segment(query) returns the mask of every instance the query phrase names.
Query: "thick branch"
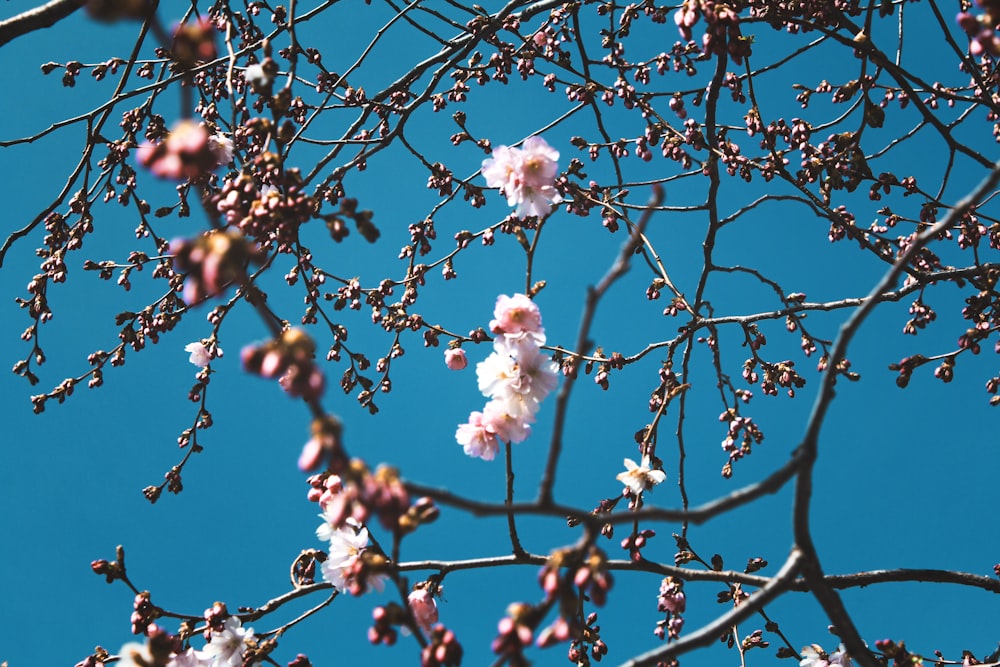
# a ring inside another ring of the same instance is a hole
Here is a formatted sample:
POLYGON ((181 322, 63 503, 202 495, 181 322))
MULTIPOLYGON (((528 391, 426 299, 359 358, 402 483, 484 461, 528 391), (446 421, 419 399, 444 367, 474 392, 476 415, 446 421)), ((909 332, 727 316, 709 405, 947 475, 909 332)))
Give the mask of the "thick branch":
POLYGON ((46 4, 24 12, 11 18, 0 21, 0 46, 30 32, 52 26, 78 9, 84 4, 83 0, 52 0, 46 4))

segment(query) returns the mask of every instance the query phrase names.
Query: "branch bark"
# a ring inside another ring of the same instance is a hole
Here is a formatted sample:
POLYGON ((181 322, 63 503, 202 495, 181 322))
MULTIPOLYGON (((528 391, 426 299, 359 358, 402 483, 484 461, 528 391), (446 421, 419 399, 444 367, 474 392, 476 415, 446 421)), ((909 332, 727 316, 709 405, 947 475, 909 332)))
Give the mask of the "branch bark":
POLYGON ((37 30, 50 27, 77 10, 84 4, 85 0, 51 0, 50 2, 7 19, 0 21, 0 47, 16 38, 37 30))

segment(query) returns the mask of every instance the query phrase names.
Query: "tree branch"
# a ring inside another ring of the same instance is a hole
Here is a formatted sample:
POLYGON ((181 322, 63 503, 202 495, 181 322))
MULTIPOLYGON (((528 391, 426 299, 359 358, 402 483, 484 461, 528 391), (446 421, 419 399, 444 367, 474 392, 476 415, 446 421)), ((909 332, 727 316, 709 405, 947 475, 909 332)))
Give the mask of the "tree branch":
POLYGON ((31 9, 13 17, 0 21, 0 46, 30 32, 41 29, 50 27, 62 19, 68 16, 85 4, 85 0, 52 0, 44 5, 31 9))

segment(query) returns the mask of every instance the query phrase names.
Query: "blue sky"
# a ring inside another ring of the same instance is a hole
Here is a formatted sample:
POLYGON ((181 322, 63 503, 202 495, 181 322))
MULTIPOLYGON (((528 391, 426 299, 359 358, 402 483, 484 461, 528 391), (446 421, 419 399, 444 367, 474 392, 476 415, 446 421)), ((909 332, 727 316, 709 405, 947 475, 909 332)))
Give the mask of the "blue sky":
MULTIPOLYGON (((70 280, 49 294, 55 316, 41 331, 48 360, 36 389, 12 374, 0 375, 0 402, 7 425, 2 451, 0 590, 0 658, 13 666, 75 663, 100 644, 113 652, 130 639, 131 592, 91 574, 90 563, 124 544, 132 580, 165 609, 197 614, 217 600, 255 607, 287 590, 287 567, 302 549, 322 547, 313 534, 319 520, 295 461, 308 435, 309 411, 272 384, 241 372, 239 349, 268 335, 252 311, 238 311, 225 323, 208 399, 216 424, 203 435, 205 449, 184 471, 185 492, 150 505, 139 492, 182 458, 175 439, 195 415, 186 395, 196 375, 183 346, 210 333, 204 306, 121 368, 107 371, 104 385, 33 415, 28 397, 86 369, 86 354, 117 344, 116 312, 141 307, 162 288, 138 274, 129 293, 80 269, 84 259, 124 259, 135 244, 133 216, 111 204, 100 208, 95 232, 70 262, 70 280)), ((960 358, 954 383, 943 385, 924 367, 903 392, 886 366, 909 354, 949 350, 962 327, 959 290, 944 284, 929 294, 940 319, 916 339, 901 334, 908 303, 884 304, 865 325, 847 356, 864 381, 839 387, 820 442, 813 508, 815 539, 828 574, 901 567, 934 567, 990 575, 1000 546, 988 510, 997 473, 995 419, 981 386, 995 371, 990 344, 978 358, 960 358)), ((483 404, 472 367, 458 374, 444 368, 441 348, 426 349, 412 334, 375 418, 336 389, 341 367, 330 366, 324 406, 344 418, 347 449, 372 463, 391 461, 411 480, 498 503, 503 498, 503 463, 468 459, 454 441, 454 427, 483 404)), ((729 481, 721 479, 721 409, 704 346, 697 348, 686 425, 688 492, 694 505, 756 480, 785 462, 801 437, 820 375, 779 321, 762 325, 769 360, 793 359, 809 384, 793 399, 756 394, 749 411, 767 435, 729 481)), ((813 301, 865 295, 884 268, 853 248, 826 242, 827 225, 804 209, 779 203, 765 205, 724 229, 717 246, 717 262, 752 266, 813 301)), ((127 52, 132 29, 94 25, 79 13, 57 27, 21 38, 0 49, 8 94, 0 98, 1 139, 21 137, 100 104, 115 84, 82 77, 72 90, 38 69, 44 61, 96 63, 127 52)), ((663 356, 656 353, 614 375, 608 393, 583 376, 573 392, 556 499, 585 509, 618 493, 622 457, 636 457, 632 434, 648 422, 647 401, 663 356)), ((886 584, 843 594, 865 639, 902 638, 913 650, 988 653, 996 645, 995 603, 985 591, 928 584, 886 584)), ((408 241, 407 225, 426 216, 437 201, 416 161, 391 152, 348 181, 349 193, 373 211, 383 237, 370 248, 355 234, 334 246, 318 222, 303 232, 325 268, 368 285, 402 272, 397 249, 408 241)), ((538 299, 550 343, 571 347, 587 291, 611 265, 625 236, 608 234, 595 214, 583 219, 558 211, 546 225, 534 275, 548 283, 538 299)), ((424 319, 463 333, 488 323, 496 296, 523 290, 524 258, 513 238, 499 236, 494 247, 475 246, 455 260, 459 280, 445 282, 433 271, 418 306, 424 319)), ((508 602, 541 599, 534 566, 449 575, 440 617, 462 640, 468 665, 489 664, 489 643, 508 602)), ((344 598, 287 633, 276 656, 282 664, 303 651, 319 666, 347 659, 378 665, 415 661, 412 639, 390 649, 369 646, 364 636, 372 607, 391 597, 344 598)), ((53 199, 79 155, 84 130, 77 124, 33 144, 0 149, 0 162, 8 193, 4 232, 21 227, 53 199)), ((787 490, 688 532, 700 555, 721 554, 734 570, 756 555, 768 559, 772 575, 792 547, 790 494, 787 490)), ((466 108, 475 131, 497 145, 516 142, 566 112, 569 102, 533 83, 475 89, 466 108)), ((633 354, 650 342, 671 338, 682 322, 662 317, 663 303, 645 300, 650 271, 637 267, 600 304, 592 338, 606 350, 633 354)), ((619 573, 607 607, 599 610, 612 664, 655 646, 657 576, 619 573)), ((503 520, 479 520, 445 507, 441 519, 404 542, 403 559, 480 557, 505 553, 503 520)), ((691 295, 701 267, 704 214, 667 211, 655 214, 648 232, 675 282, 691 295)), ((0 327, 8 367, 29 351, 18 337, 30 321, 13 301, 37 270, 36 234, 14 246, 0 270, 0 327)), ((819 50, 784 74, 761 75, 758 94, 777 115, 801 114, 789 82, 815 83, 814 64, 832 81, 849 78, 852 67, 819 50)), ((411 135, 420 149, 439 156, 462 177, 476 171, 484 155, 471 145, 449 146, 454 105, 441 114, 414 117, 411 135)), ((836 644, 815 601, 795 592, 767 608, 795 646, 836 644)), ((408 68, 409 54, 429 51, 430 42, 400 27, 356 75, 372 91, 408 68)), ((432 259, 447 251, 457 230, 482 230, 508 213, 500 196, 489 190, 483 210, 455 201, 436 216, 439 237, 432 259)), ((746 314, 778 308, 770 290, 741 278, 713 277, 708 294, 716 313, 746 314)), ((517 499, 534 498, 552 423, 553 403, 544 405, 532 438, 515 448, 517 499)), ((327 68, 345 70, 388 13, 379 6, 356 10, 359 30, 337 30, 338 42, 323 53, 327 68)), ((893 168, 927 183, 940 176, 939 145, 917 139, 894 151, 893 168)), ((525 548, 542 555, 579 537, 560 519, 522 521, 525 548)), ((669 478, 647 500, 656 506, 679 507, 674 411, 658 452, 669 478)), ((374 359, 384 354, 390 340, 361 313, 344 312, 352 343, 374 359)), ((686 627, 692 630, 723 610, 714 600, 718 585, 691 583, 686 627)), ((945 81, 954 70, 922 47, 917 19, 903 54, 945 81)), ((578 154, 568 139, 593 129, 582 117, 545 134, 565 164, 578 154)), ((281 287, 281 270, 269 281, 273 307, 293 321, 301 314, 301 292, 281 287)), ((761 185, 723 178, 724 215, 760 192, 761 185)), ((676 526, 658 525, 646 558, 672 564, 676 526)), ((739 330, 723 329, 723 359, 735 381, 745 354, 739 330)), ((807 322, 821 337, 832 338, 848 311, 811 314, 807 322)), ((651 167, 629 157, 624 168, 635 179, 661 177, 675 167, 657 158, 651 167)), ((172 238, 205 227, 204 218, 157 221, 157 232, 172 238)), ((677 38, 670 22, 636 39, 655 54, 677 38)), ((667 188, 667 206, 696 203, 704 192, 685 181, 667 188)), ((316 598, 253 624, 257 631, 271 630, 320 600, 316 598)), ((980 175, 961 161, 948 196, 959 197, 980 175)), ((739 658, 718 648, 683 659, 694 666, 739 658)), ((559 648, 529 652, 537 664, 559 664, 565 657, 559 648)), ((864 201, 865 185, 850 202, 872 220, 879 205, 864 201)), ((995 157, 989 125, 981 122, 979 151, 995 157)), ((909 128, 915 116, 901 113, 881 134, 909 128)), ((607 178, 607 166, 579 155, 594 178, 607 178)), ((317 22, 302 28, 303 44, 329 30, 317 22)), ((173 186, 149 183, 149 194, 169 201, 173 186)), ((840 112, 818 99, 810 107, 817 117, 840 112)), ((761 57, 770 56, 767 28, 758 25, 761 57)), ((472 364, 488 355, 487 346, 466 346, 472 364)), ((624 558, 617 538, 602 545, 613 558, 624 558)), ((774 663, 773 648, 750 655, 760 664, 774 663)), ((694 90, 705 82, 706 72, 676 85, 694 90)), ((296 157, 307 167, 317 153, 304 148, 296 157)), ((335 126, 316 125, 315 136, 330 138, 335 126)), ((608 120, 625 121, 619 105, 607 112, 608 120)), ((740 105, 726 103, 727 114, 738 121, 740 105)), ((764 624, 741 626, 741 636, 764 624)), ((168 97, 161 112, 176 112, 168 97)))

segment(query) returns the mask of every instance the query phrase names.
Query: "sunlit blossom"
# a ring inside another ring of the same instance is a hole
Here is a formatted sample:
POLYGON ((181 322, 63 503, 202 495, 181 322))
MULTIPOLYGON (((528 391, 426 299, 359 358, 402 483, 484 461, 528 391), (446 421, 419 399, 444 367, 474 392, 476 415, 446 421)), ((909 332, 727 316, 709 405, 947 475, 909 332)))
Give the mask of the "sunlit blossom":
POLYGON ((517 207, 515 212, 519 217, 534 216, 542 217, 550 213, 553 205, 563 201, 554 184, 558 171, 559 153, 540 137, 531 137, 524 141, 522 149, 505 146, 499 146, 493 149, 492 156, 482 162, 482 174, 489 187, 498 188, 507 199, 508 205, 517 207))
POLYGON ((625 457, 624 462, 626 470, 615 477, 626 486, 635 496, 645 490, 651 490, 653 486, 662 482, 666 479, 666 474, 661 470, 652 470, 648 455, 642 458, 641 464, 636 464, 634 460, 625 457))
POLYGON ((500 442, 495 430, 488 420, 484 420, 484 413, 475 411, 470 414, 468 423, 459 425, 456 431, 456 441, 463 446, 464 452, 469 456, 489 461, 494 459, 499 448, 500 442))
POLYGON ((154 664, 147 643, 129 642, 122 646, 119 652, 119 660, 114 664, 120 667, 143 667, 154 664))
POLYGON ((505 413, 516 419, 526 419, 534 416, 538 411, 540 402, 554 389, 558 381, 558 366, 535 346, 510 344, 499 339, 495 343, 496 350, 477 366, 478 385, 481 392, 501 404, 505 413))
POLYGON ((800 661, 800 667, 852 667, 852 663, 845 650, 842 644, 833 654, 826 654, 820 645, 814 644, 803 648, 800 652, 802 658, 800 661))
POLYGON ((213 630, 210 641, 205 647, 201 656, 209 661, 205 663, 211 667, 241 667, 243 663, 243 656, 247 647, 247 642, 255 640, 252 628, 244 628, 238 618, 230 616, 223 623, 222 631, 213 630))
POLYGON ((265 70, 262 64, 254 63, 246 66, 244 73, 244 79, 250 84, 260 89, 264 89, 271 84, 272 79, 265 70))
MULTIPOLYGON (((317 535, 329 535, 329 548, 327 560, 321 564, 322 578, 342 592, 350 592, 348 581, 352 574, 352 570, 363 552, 368 548, 369 538, 368 530, 352 518, 348 518, 342 527, 326 529, 330 524, 329 520, 317 530, 317 535)), ((366 583, 379 591, 383 590, 385 575, 369 576, 366 583)), ((327 518, 324 513, 321 517, 327 518)))
POLYGON ((462 370, 468 366, 468 360, 465 351, 460 348, 449 348, 444 352, 446 366, 451 370, 462 370))
POLYGON ((525 295, 517 293, 511 296, 503 295, 498 296, 494 312, 494 318, 489 324, 491 332, 509 337, 516 337, 523 334, 530 334, 536 345, 542 345, 545 341, 544 330, 542 326, 540 310, 535 302, 525 295))
POLYGON ((190 353, 189 362, 204 369, 214 358, 222 356, 222 350, 216 346, 213 351, 201 341, 195 341, 185 346, 184 350, 190 353))

